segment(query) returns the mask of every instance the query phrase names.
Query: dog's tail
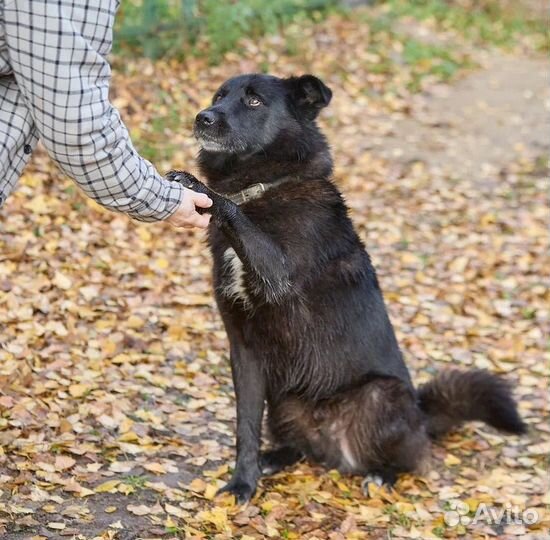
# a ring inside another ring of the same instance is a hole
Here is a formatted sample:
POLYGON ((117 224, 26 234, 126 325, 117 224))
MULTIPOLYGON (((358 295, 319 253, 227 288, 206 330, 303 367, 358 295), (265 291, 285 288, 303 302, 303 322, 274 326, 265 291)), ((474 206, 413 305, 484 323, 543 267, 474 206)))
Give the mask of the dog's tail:
POLYGON ((520 417, 508 383, 501 378, 492 374, 485 370, 472 370, 468 371, 446 370, 437 375, 428 383, 419 387, 418 392, 419 406, 426 415, 428 432, 432 438, 436 438, 457 427, 465 421, 480 420, 500 430, 515 434, 523 434, 526 430, 526 426, 520 417))

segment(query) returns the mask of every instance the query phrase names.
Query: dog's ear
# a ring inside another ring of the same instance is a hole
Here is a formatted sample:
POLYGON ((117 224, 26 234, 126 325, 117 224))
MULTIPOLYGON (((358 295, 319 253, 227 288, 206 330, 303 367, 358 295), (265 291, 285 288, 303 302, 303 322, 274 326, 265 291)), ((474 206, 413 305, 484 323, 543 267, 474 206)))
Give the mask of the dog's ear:
POLYGON ((294 106, 309 120, 315 119, 321 109, 325 107, 330 103, 332 96, 332 91, 318 78, 312 75, 305 75, 298 77, 289 77, 286 81, 290 89, 294 106))

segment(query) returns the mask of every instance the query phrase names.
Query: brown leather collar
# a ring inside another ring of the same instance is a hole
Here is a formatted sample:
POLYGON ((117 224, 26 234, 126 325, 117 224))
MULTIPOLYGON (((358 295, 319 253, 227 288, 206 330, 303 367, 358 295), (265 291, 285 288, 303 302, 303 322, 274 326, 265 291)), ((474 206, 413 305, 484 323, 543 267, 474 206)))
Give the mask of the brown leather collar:
POLYGON ((296 178, 295 176, 287 176, 280 178, 274 182, 268 183, 256 183, 238 192, 226 195, 226 197, 234 203, 240 205, 255 199, 259 198, 267 191, 283 184, 296 178))

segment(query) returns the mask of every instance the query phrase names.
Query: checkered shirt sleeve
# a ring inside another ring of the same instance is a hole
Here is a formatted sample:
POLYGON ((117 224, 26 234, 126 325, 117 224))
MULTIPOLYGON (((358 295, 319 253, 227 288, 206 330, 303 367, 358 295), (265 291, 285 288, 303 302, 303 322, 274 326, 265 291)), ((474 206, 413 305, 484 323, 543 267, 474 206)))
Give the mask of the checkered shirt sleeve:
POLYGON ((183 197, 181 184, 167 181, 158 174, 152 164, 140 157, 134 148, 118 112, 110 103, 108 95, 111 71, 105 58, 111 49, 113 24, 118 2, 108 0, 0 0, 0 206, 13 188, 39 137, 49 154, 66 174, 74 179, 86 194, 108 209, 123 212, 140 221, 155 221, 164 219, 174 212, 183 197))

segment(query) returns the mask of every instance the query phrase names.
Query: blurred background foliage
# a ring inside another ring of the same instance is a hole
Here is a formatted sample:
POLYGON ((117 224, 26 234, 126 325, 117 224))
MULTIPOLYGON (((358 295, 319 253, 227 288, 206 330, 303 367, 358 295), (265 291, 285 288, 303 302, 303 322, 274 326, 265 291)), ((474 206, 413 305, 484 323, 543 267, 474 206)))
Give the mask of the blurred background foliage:
POLYGON ((207 53, 213 62, 219 61, 224 53, 236 46, 239 40, 246 36, 258 36, 268 33, 275 33, 282 26, 300 18, 317 19, 329 10, 338 8, 338 0, 253 0, 231 1, 207 0, 123 0, 117 19, 118 51, 123 52, 131 52, 154 58, 165 55, 178 56, 188 54, 207 53))
MULTIPOLYGON (((407 96, 421 92, 436 83, 451 83, 465 73, 478 67, 483 52, 495 49, 513 54, 528 50, 549 51, 545 0, 201 0, 122 0, 116 21, 113 66, 129 82, 135 77, 135 86, 155 96, 143 102, 143 107, 153 109, 149 122, 132 128, 132 138, 147 159, 170 165, 183 141, 171 140, 182 128, 182 119, 189 115, 181 107, 191 99, 196 110, 205 103, 201 101, 226 76, 223 63, 239 64, 238 70, 286 73, 283 64, 293 63, 289 59, 299 60, 300 69, 312 69, 311 61, 326 41, 335 41, 328 56, 336 56, 337 60, 326 57, 318 59, 324 68, 315 70, 330 76, 333 84, 345 83, 348 90, 358 68, 371 79, 359 83, 361 95, 379 94, 394 107, 406 108, 407 96), (145 80, 143 75, 167 65, 169 74, 177 73, 180 64, 186 64, 183 72, 192 78, 181 83, 187 90, 179 97, 173 83, 145 80), (208 90, 199 92, 196 72, 205 68, 210 63, 208 90)), ((130 107, 124 113, 133 116, 132 104, 137 99, 134 94, 124 95, 125 85, 118 85, 117 107, 130 107)))
MULTIPOLYGON (((228 1, 210 0, 122 0, 117 19, 115 49, 116 53, 148 57, 154 59, 161 57, 181 58, 190 55, 207 56, 212 63, 219 63, 226 52, 237 48, 241 38, 279 33, 287 24, 321 20, 328 14, 337 11, 344 15, 353 13, 350 8, 362 4, 377 5, 376 16, 368 20, 371 31, 391 32, 393 22, 404 15, 419 19, 432 19, 445 28, 463 33, 471 40, 505 46, 519 34, 531 32, 546 34, 539 46, 548 49, 548 29, 539 11, 529 9, 529 3, 512 0, 232 0, 228 1)), ((435 51, 417 50, 413 48, 407 53, 413 61, 435 51)), ((448 58, 443 69, 453 72, 453 62, 448 58)))

